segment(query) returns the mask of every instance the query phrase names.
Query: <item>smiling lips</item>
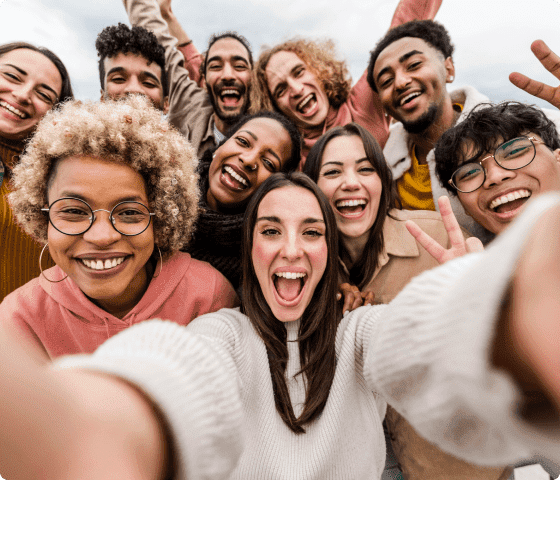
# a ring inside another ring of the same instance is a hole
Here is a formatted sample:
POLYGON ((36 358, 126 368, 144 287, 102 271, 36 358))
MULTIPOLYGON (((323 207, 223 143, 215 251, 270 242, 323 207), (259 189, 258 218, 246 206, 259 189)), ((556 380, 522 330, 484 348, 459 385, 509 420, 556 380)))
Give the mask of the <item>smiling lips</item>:
POLYGON ((229 187, 239 191, 244 190, 250 187, 250 184, 247 178, 244 177, 238 173, 230 166, 226 164, 223 167, 222 173, 229 179, 227 182, 229 187))
POLYGON ((1 102, 0 100, 0 107, 4 108, 5 109, 9 112, 18 117, 22 119, 28 118, 28 115, 17 109, 8 103, 2 100, 1 102))
POLYGON ((338 213, 346 217, 353 217, 361 215, 365 209, 367 205, 367 200, 362 198, 360 199, 341 199, 335 202, 335 206, 338 213))
POLYGON ((303 100, 297 104, 296 109, 298 112, 305 116, 310 116, 311 113, 316 109, 318 105, 316 97, 314 93, 309 93, 303 100))
POLYGON ((116 257, 118 258, 106 259, 77 259, 81 262, 88 268, 95 270, 108 270, 114 268, 122 263, 125 259, 125 257, 116 257))
POLYGON ((281 304, 288 306, 297 305, 303 292, 307 277, 307 274, 303 272, 291 272, 275 272, 273 275, 273 282, 276 293, 281 304))
POLYGON ((498 214, 510 212, 515 210, 521 207, 531 195, 531 192, 526 189, 520 189, 497 197, 492 200, 488 205, 489 209, 498 214))

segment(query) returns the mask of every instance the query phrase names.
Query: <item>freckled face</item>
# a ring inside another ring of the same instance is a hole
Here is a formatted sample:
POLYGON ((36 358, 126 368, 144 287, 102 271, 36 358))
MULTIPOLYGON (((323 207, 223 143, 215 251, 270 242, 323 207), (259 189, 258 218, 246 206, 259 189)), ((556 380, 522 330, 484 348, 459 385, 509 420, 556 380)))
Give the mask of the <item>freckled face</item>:
POLYGON ((41 53, 24 48, 11 51, 0 56, 0 136, 10 139, 23 139, 31 134, 41 119, 53 106, 58 101, 62 87, 62 79, 59 72, 54 63, 41 53))
POLYGON ((345 245, 356 245, 365 246, 370 230, 373 226, 377 217, 382 190, 381 180, 374 167, 367 158, 361 138, 354 135, 333 138, 326 146, 322 157, 320 173, 317 184, 329 199, 336 217, 338 229, 345 245))
MULTIPOLYGON (((152 222, 144 232, 135 236, 123 236, 112 227, 108 212, 96 212, 93 225, 86 233, 74 236, 62 234, 49 223, 48 234, 49 250, 56 264, 75 282, 85 295, 102 308, 118 317, 122 317, 138 303, 145 292, 149 282, 147 263, 154 250, 154 236, 152 222)), ((49 205, 62 197, 74 197, 86 201, 93 210, 101 209, 110 210, 121 201, 137 201, 149 207, 144 181, 141 175, 127 165, 87 157, 73 156, 61 160, 54 171, 55 175, 48 194, 49 205)))
POLYGON ((312 192, 301 187, 291 185, 273 190, 264 197, 259 206, 253 234, 252 262, 262 292, 274 316, 280 321, 285 322, 297 320, 302 316, 312 298, 313 294, 325 271, 328 255, 325 237, 325 224, 319 203, 312 192))
POLYGON ((289 159, 292 148, 291 140, 287 131, 278 121, 267 118, 255 118, 246 123, 216 151, 209 169, 209 189, 207 195, 207 202, 212 209, 228 213, 240 212, 244 210, 250 197, 259 185, 273 173, 280 171, 289 159))
POLYGON ((300 128, 305 129, 310 129, 322 127, 327 117, 330 104, 327 96, 319 79, 309 68, 302 59, 292 52, 280 51, 271 57, 266 68, 266 75, 269 91, 279 110, 300 128))

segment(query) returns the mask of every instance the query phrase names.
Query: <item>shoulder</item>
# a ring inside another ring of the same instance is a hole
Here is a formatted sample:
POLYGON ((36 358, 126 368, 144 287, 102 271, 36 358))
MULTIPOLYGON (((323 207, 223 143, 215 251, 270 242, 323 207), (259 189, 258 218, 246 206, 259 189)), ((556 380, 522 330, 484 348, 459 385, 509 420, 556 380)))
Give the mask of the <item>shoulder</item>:
POLYGON ((402 210, 394 209, 390 211, 388 219, 392 219, 394 223, 398 223, 397 228, 411 236, 406 228, 405 221, 410 220, 417 224, 422 230, 441 244, 447 247, 448 239, 448 235, 442 218, 439 212, 427 210, 402 210))

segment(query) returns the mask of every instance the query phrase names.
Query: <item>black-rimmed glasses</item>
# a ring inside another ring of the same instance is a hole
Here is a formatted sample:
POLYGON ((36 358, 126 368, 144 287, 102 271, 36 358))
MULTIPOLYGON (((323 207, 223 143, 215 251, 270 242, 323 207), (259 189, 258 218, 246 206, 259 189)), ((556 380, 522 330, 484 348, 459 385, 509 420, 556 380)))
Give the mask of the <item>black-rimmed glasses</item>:
POLYGON ((459 191, 465 193, 473 192, 480 188, 484 183, 486 179, 486 172, 482 164, 486 159, 493 158, 498 165, 504 169, 510 170, 514 170, 522 168, 530 164, 535 157, 536 153, 535 143, 540 143, 544 144, 544 142, 534 137, 528 137, 522 136, 507 141, 496 148, 493 155, 488 155, 479 162, 473 162, 463 165, 456 170, 448 182, 459 191))
POLYGON ((71 197, 67 197, 56 200, 47 208, 40 209, 48 214, 50 223, 60 232, 67 235, 80 235, 88 231, 92 226, 95 220, 95 213, 101 211, 110 213, 110 221, 114 229, 119 233, 126 236, 132 236, 139 235, 147 229, 151 221, 151 217, 155 215, 143 203, 132 201, 124 201, 115 205, 111 211, 103 209, 94 210, 83 200, 71 197))

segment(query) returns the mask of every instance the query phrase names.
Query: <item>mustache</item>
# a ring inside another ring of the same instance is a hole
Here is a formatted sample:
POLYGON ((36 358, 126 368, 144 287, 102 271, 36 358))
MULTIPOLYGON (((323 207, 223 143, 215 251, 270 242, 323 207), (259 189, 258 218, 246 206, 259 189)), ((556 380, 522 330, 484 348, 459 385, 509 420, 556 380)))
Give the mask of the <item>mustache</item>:
POLYGON ((242 82, 236 83, 219 82, 213 86, 212 90, 215 95, 220 95, 223 90, 231 89, 235 89, 239 93, 240 97, 243 97, 247 91, 246 86, 242 82))

